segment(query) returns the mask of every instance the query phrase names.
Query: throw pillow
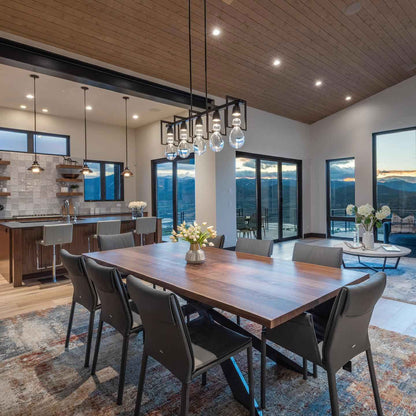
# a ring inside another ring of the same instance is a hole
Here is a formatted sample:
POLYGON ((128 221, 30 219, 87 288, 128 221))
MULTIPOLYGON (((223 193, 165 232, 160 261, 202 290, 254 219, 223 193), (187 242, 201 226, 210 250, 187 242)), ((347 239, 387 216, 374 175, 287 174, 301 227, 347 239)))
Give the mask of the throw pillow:
POLYGON ((393 213, 392 215, 391 222, 391 233, 401 233, 402 231, 402 221, 401 217, 396 214, 393 213))

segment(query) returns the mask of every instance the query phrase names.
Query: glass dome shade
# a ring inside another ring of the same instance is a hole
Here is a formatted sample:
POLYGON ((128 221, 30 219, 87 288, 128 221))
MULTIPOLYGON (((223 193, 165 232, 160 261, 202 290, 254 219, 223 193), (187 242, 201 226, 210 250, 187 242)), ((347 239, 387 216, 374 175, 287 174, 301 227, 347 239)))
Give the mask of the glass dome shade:
POLYGON ((168 144, 166 147, 165 151, 165 155, 167 159, 171 161, 175 159, 177 155, 177 151, 176 147, 172 144, 168 144))
POLYGON ((194 142, 194 152, 199 156, 205 153, 207 149, 207 146, 205 140, 201 137, 203 136, 197 136, 194 142))
POLYGON ((209 141, 211 150, 215 152, 219 152, 223 149, 224 145, 224 141, 220 133, 216 131, 211 136, 209 141))
POLYGON ((245 137, 244 133, 240 127, 238 126, 234 126, 229 135, 229 145, 235 149, 239 149, 244 145, 245 141, 245 137))
POLYGON ((191 151, 191 145, 185 140, 181 140, 178 146, 178 153, 179 157, 183 158, 187 158, 190 155, 191 151))

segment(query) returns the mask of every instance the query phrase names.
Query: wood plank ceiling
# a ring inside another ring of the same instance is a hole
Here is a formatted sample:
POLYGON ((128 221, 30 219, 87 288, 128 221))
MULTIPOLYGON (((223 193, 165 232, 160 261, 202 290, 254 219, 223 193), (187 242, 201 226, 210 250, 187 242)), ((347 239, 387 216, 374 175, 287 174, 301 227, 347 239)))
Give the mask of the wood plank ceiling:
MULTIPOLYGON (((416 74, 416 0, 361 0, 361 11, 350 16, 345 11, 355 0, 208 0, 208 30, 218 27, 223 31, 219 37, 209 35, 208 50, 209 93, 218 96, 232 95, 247 99, 250 106, 307 123, 312 123, 416 74), (277 68, 271 64, 276 57, 282 61, 277 68), (324 81, 321 87, 314 86, 317 79, 324 81), (351 95, 351 101, 345 101, 346 95, 351 95)), ((188 86, 187 11, 187 0, 1 0, 0 5, 0 30, 57 47, 183 86, 188 86)), ((193 0, 194 70, 194 85, 200 92, 204 90, 203 65, 202 0, 193 0)))

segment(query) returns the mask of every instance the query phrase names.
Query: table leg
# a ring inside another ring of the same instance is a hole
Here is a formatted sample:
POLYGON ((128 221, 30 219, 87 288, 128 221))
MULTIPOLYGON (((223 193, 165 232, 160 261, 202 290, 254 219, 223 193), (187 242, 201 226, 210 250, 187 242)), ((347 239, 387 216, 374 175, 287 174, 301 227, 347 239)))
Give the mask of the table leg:
POLYGON ((266 389, 266 358, 267 358, 266 354, 267 344, 266 333, 266 329, 263 325, 262 329, 261 340, 261 408, 265 410, 266 404, 266 393, 265 395, 266 389))

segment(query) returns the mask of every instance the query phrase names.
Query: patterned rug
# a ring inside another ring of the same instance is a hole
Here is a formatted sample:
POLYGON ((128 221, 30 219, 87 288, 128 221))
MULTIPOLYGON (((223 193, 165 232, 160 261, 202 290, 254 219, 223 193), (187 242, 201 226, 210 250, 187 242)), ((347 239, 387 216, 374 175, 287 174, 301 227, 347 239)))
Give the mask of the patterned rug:
MULTIPOLYGON (((81 307, 75 312, 74 329, 69 351, 64 351, 64 345, 69 306, 60 306, 53 309, 19 316, 0 322, 0 415, 5 416, 41 416, 92 415, 96 416, 121 415, 131 415, 134 407, 142 345, 142 336, 131 338, 124 402, 121 407, 115 404, 121 348, 121 337, 108 327, 104 330, 96 377, 91 377, 88 370, 83 367, 88 316, 81 307)), ((372 327, 370 333, 384 411, 385 415, 411 416, 416 414, 416 339, 372 327)), ((272 362, 268 361, 267 380, 268 408, 264 415, 307 416, 330 415, 330 409, 325 372, 320 368, 318 378, 304 381, 301 375, 275 366, 272 362)), ((208 385, 202 388, 200 380, 195 380, 191 387, 190 415, 219 416, 247 415, 246 410, 234 400, 219 367, 208 372, 208 385)), ((373 396, 364 354, 353 360, 353 374, 341 370, 337 376, 341 413, 345 415, 375 415, 373 396)), ((154 416, 178 415, 180 398, 180 384, 154 360, 149 361, 143 401, 143 414, 154 416)), ((259 395, 260 357, 255 351, 254 362, 257 399, 259 395)), ((235 357, 242 371, 246 375, 246 363, 243 355, 235 357)), ((258 331, 259 327, 253 323, 243 322, 251 331, 258 331)))

